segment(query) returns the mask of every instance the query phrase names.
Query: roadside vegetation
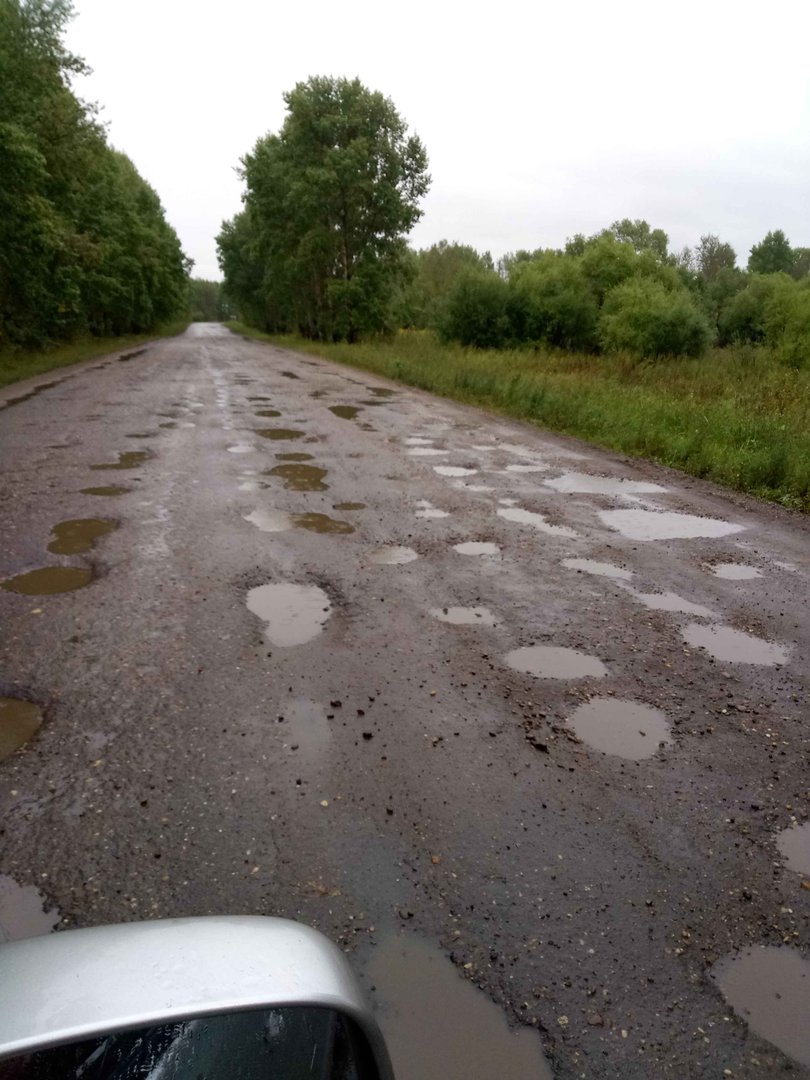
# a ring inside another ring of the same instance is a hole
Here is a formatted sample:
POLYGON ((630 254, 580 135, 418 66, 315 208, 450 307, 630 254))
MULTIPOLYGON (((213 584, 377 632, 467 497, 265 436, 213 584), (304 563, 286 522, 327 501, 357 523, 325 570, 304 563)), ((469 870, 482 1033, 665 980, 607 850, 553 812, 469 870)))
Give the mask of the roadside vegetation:
POLYGON ((84 62, 66 51, 61 39, 72 9, 69 0, 0 0, 0 341, 4 379, 14 370, 20 378, 59 364, 58 356, 75 354, 78 360, 89 355, 86 340, 104 340, 103 352, 119 346, 125 337, 148 335, 186 313, 189 263, 157 197, 127 156, 110 146, 94 109, 73 94, 70 79, 86 70, 84 62), (43 357, 53 347, 52 364, 43 357))

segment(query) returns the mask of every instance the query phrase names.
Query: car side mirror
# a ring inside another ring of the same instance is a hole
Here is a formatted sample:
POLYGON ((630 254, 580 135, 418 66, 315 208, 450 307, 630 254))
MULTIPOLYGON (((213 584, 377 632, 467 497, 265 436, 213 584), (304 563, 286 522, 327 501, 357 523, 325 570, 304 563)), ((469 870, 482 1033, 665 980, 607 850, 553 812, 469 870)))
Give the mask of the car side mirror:
POLYGON ((320 933, 300 924, 276 918, 223 916, 155 921, 68 931, 0 946, 0 1080, 43 1080, 58 1077, 92 1080, 132 1080, 160 1076, 162 1080, 394 1080, 383 1038, 343 954, 320 933))

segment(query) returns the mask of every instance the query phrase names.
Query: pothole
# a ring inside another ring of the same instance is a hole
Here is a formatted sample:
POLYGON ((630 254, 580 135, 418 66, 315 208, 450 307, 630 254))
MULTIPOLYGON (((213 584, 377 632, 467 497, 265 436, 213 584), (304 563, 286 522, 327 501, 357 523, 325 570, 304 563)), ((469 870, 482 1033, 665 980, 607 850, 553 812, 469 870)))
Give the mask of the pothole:
MULTIPOLYGON (((445 456, 451 451, 427 446, 417 446, 408 449, 407 454, 413 457, 424 457, 445 456)), ((460 474, 451 474, 455 476, 460 474)))
POLYGON ((276 458, 280 461, 301 462, 310 461, 314 459, 314 455, 304 452, 283 452, 275 454, 276 458))
POLYGON ((664 714, 657 710, 635 702, 604 698, 595 698, 580 706, 566 721, 577 736, 592 749, 631 760, 642 760, 654 756, 662 743, 671 743, 670 726, 664 714))
POLYGON ((367 386, 366 389, 372 394, 377 397, 387 398, 394 396, 397 392, 397 390, 390 388, 367 386))
POLYGON ((0 697, 0 761, 4 760, 30 740, 42 724, 43 718, 40 708, 28 701, 6 697, 0 697))
POLYGON ((776 841, 777 847, 787 866, 794 871, 810 878, 810 822, 802 824, 797 824, 782 830, 777 834, 776 841))
POLYGON ((565 526, 559 526, 549 523, 543 514, 518 507, 499 507, 497 511, 498 516, 515 523, 529 525, 536 529, 549 535, 570 538, 576 538, 580 535, 574 530, 565 526))
POLYGON ((675 613, 687 614, 696 617, 711 619, 717 618, 716 613, 709 608, 689 601, 672 592, 656 593, 643 593, 629 587, 625 590, 635 599, 649 609, 675 613))
POLYGON ((621 580, 630 580, 633 575, 632 571, 610 564, 587 559, 578 559, 573 558, 562 560, 562 566, 591 575, 621 580))
POLYGON ((59 523, 54 526, 52 532, 53 540, 47 545, 47 550, 55 554, 70 555, 86 553, 92 549, 97 539, 112 532, 118 527, 115 521, 89 518, 68 520, 59 523))
POLYGON ((248 609, 265 623, 264 635, 268 642, 278 647, 290 647, 307 643, 319 635, 331 613, 331 602, 326 592, 318 587, 284 583, 280 584, 268 584, 249 590, 246 601, 248 609))
POLYGON ((327 469, 299 463, 285 463, 264 471, 263 475, 275 476, 281 478, 285 489, 297 491, 326 491, 330 486, 322 481, 327 474, 327 469))
POLYGON ((712 973, 726 1001, 754 1032, 802 1065, 810 1065, 810 963, 793 949, 779 946, 752 946, 715 964, 712 973))
POLYGON ((54 566, 36 569, 0 582, 0 588, 8 591, 30 596, 39 595, 54 595, 76 590, 89 585, 93 578, 93 570, 86 568, 54 566))
POLYGON ((137 467, 151 458, 152 454, 148 451, 118 452, 118 461, 114 463, 108 463, 92 464, 89 466, 91 470, 103 470, 132 469, 137 467))
POLYGON ((665 492, 667 488, 654 483, 616 478, 596 476, 588 474, 570 472, 559 477, 544 481, 545 485, 553 488, 561 493, 570 494, 607 494, 611 495, 632 494, 641 494, 665 492))
POLYGON ((473 556, 489 556, 499 554, 501 549, 497 544, 489 542, 473 541, 469 541, 454 545, 454 550, 462 555, 473 556))
POLYGON ((295 373, 290 371, 285 370, 280 372, 281 375, 287 378, 292 379, 297 379, 301 378, 295 373))
POLYGON ((255 452, 255 448, 252 444, 244 443, 240 443, 238 444, 234 444, 227 447, 227 452, 241 455, 255 452))
POLYGON ((280 704, 281 713, 277 721, 283 725, 282 732, 285 744, 297 763, 303 762, 312 765, 318 764, 322 760, 331 740, 331 731, 325 708, 318 703, 304 698, 295 698, 280 704))
POLYGON ((364 973, 372 986, 371 995, 398 1080, 445 1080, 449 1077, 467 1080, 527 1080, 553 1080, 537 1033, 527 1027, 511 1031, 503 1011, 453 967, 452 963, 438 950, 414 935, 402 936, 391 933, 380 935, 364 973))
POLYGON ((88 487, 90 488, 81 489, 80 493, 88 495, 108 497, 112 497, 121 495, 129 492, 133 489, 120 485, 107 485, 109 486, 88 487))
POLYGON ((257 509, 244 516, 244 520, 248 521, 261 531, 271 533, 287 531, 293 527, 291 516, 285 512, 271 509, 257 509))
POLYGON ((348 501, 334 504, 334 509, 342 512, 349 511, 358 511, 366 508, 366 504, 361 502, 356 502, 348 501))
POLYGON ((551 467, 546 464, 536 463, 534 464, 510 464, 506 466, 506 473, 523 474, 528 474, 546 471, 551 467))
POLYGON ((434 466, 434 471, 439 475, 445 477, 461 477, 475 474, 479 471, 475 468, 469 467, 439 465, 441 466, 434 466))
POLYGON ((724 563, 716 564, 711 568, 713 573, 719 578, 727 580, 751 580, 762 577, 762 571, 755 567, 746 564, 724 563))
POLYGON ((289 440, 296 440, 304 437, 306 433, 299 430, 284 428, 267 428, 265 429, 256 429, 254 433, 268 440, 278 441, 289 440))
POLYGON ((55 929, 60 920, 60 913, 55 909, 46 909, 43 895, 33 886, 21 886, 9 876, 0 874, 0 944, 48 934, 55 929))
POLYGON ((449 512, 440 509, 435 507, 427 500, 420 500, 417 504, 418 508, 414 515, 421 519, 438 519, 445 518, 450 516, 449 512))
POLYGON ((370 555, 370 563, 377 565, 400 565, 408 563, 418 559, 418 553, 409 547, 401 546, 390 546, 378 550, 370 555))
POLYGON ((310 513, 295 513, 291 515, 292 520, 295 527, 320 534, 348 535, 354 533, 355 529, 350 523, 334 519, 323 513, 308 512, 310 513))
POLYGON ((339 418, 347 420, 354 420, 361 410, 358 406, 342 405, 334 405, 328 407, 330 412, 339 418))
POLYGON ((723 662, 753 664, 767 666, 781 665, 787 662, 789 655, 789 649, 726 626, 705 626, 697 624, 688 624, 683 631, 683 637, 688 645, 705 649, 714 658, 723 662))
POLYGON ((496 627, 500 624, 493 614, 485 607, 456 607, 434 608, 430 610, 430 614, 440 621, 451 624, 468 626, 472 625, 496 627))
POLYGON ((654 511, 639 509, 623 509, 615 510, 599 511, 599 516, 605 524, 627 538, 641 542, 670 539, 717 538, 741 531, 746 527, 721 520, 667 511, 654 511))
POLYGON ((256 410, 255 414, 256 416, 268 418, 277 417, 281 416, 283 414, 278 410, 269 408, 267 409, 256 410))
POLYGON ((540 678, 569 679, 606 676, 608 672, 605 666, 597 657, 564 647, 535 645, 514 650, 505 656, 505 661, 513 670, 540 678))

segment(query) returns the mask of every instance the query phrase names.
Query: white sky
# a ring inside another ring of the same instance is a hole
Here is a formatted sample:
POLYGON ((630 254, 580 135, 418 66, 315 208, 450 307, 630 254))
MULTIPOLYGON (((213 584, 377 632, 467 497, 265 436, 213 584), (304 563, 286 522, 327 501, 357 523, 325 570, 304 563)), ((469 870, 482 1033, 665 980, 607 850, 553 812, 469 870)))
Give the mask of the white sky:
POLYGON ((591 233, 621 217, 643 217, 667 231, 674 250, 712 231, 734 246, 744 267, 750 247, 772 229, 783 228, 794 245, 810 246, 810 2, 803 0, 552 0, 488 3, 412 0, 398 4, 367 0, 228 0, 74 0, 77 15, 68 32, 68 46, 88 61, 95 74, 77 84, 79 94, 102 105, 111 140, 156 188, 199 277, 219 277, 214 240, 222 221, 239 211, 241 187, 233 169, 262 133, 279 130, 284 117, 283 92, 311 75, 358 76, 369 87, 387 94, 427 147, 433 184, 411 242, 420 248, 446 237, 500 254, 520 247, 559 246, 574 232, 591 233))

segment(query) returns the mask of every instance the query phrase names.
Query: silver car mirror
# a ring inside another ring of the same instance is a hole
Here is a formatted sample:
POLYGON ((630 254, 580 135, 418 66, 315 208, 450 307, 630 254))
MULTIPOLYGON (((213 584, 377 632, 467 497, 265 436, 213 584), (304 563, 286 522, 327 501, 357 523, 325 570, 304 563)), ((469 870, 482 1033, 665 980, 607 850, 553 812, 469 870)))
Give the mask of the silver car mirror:
POLYGON ((394 1080, 382 1035, 341 952, 320 933, 297 923, 275 918, 222 916, 155 921, 68 931, 0 946, 0 1080, 147 1080, 394 1080))

